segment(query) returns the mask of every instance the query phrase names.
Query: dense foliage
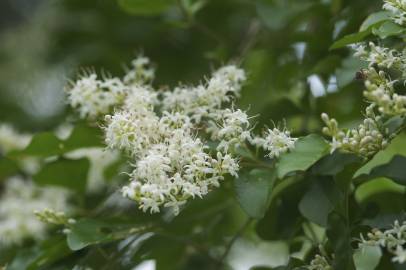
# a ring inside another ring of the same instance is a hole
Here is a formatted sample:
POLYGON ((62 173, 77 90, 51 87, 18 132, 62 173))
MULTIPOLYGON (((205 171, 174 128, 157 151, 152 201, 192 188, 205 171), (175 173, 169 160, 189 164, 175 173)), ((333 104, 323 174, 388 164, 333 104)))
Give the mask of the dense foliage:
POLYGON ((9 14, 0 36, 0 226, 0 266, 7 270, 32 269, 219 269, 397 270, 406 268, 406 134, 406 50, 404 46, 406 29, 406 1, 285 0, 227 1, 186 0, 44 1, 30 3, 6 1, 0 13, 9 14))

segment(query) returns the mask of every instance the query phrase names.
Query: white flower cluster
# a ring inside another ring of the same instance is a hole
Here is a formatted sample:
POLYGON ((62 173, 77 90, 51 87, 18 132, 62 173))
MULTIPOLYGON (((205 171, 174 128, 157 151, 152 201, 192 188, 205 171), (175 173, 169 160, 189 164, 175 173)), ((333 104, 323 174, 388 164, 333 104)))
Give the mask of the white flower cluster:
POLYGON ((332 266, 329 263, 326 258, 322 256, 317 254, 314 258, 310 263, 311 264, 305 267, 309 270, 333 270, 332 266))
POLYGON ((369 68, 362 71, 366 77, 365 84, 366 89, 363 93, 369 102, 376 104, 380 113, 387 115, 406 115, 406 96, 395 93, 394 85, 398 80, 390 80, 386 72, 382 70, 377 70, 376 67, 386 69, 395 69, 403 73, 403 76, 406 76, 406 58, 403 53, 376 45, 370 41, 368 49, 365 45, 358 45, 356 48, 355 56, 359 57, 369 63, 369 68))
POLYGON ((245 78, 244 72, 234 66, 227 66, 216 71, 206 84, 190 88, 177 88, 172 92, 165 92, 161 100, 150 85, 136 84, 126 96, 122 106, 112 115, 106 115, 105 140, 109 148, 122 150, 132 157, 134 169, 130 175, 131 181, 128 186, 123 187, 123 195, 138 202, 142 211, 159 212, 161 207, 171 207, 177 215, 180 206, 184 204, 189 198, 201 197, 207 194, 212 187, 217 187, 226 173, 236 176, 239 168, 237 159, 229 153, 236 144, 240 143, 249 136, 249 125, 248 116, 240 110, 221 109, 223 105, 232 101, 232 97, 237 95, 245 78), (205 131, 211 135, 212 139, 219 141, 219 145, 214 156, 210 153, 209 148, 197 135, 200 131, 205 131), (157 114, 157 108, 164 108, 157 114))
POLYGON ((406 262, 406 250, 405 246, 406 242, 406 221, 401 224, 396 220, 392 229, 382 231, 378 229, 374 229, 368 233, 365 239, 361 234, 361 239, 359 245, 361 249, 365 246, 379 246, 383 248, 386 248, 388 252, 394 255, 391 261, 402 264, 406 262))
POLYGON ((68 101, 70 105, 78 110, 81 118, 85 118, 96 119, 96 118, 110 113, 113 108, 122 104, 126 98, 127 95, 138 91, 137 86, 150 82, 151 82, 154 76, 154 69, 150 67, 149 59, 141 56, 132 61, 133 68, 129 70, 122 82, 122 80, 118 78, 106 78, 99 80, 95 72, 89 71, 84 73, 81 78, 71 85, 67 90, 68 101))
POLYGON ((9 179, 5 182, 4 189, 0 196, 0 245, 7 245, 18 244, 27 238, 40 239, 46 234, 46 224, 37 219, 34 213, 35 210, 40 210, 51 207, 58 210, 64 210, 68 209, 67 199, 69 194, 64 190, 58 188, 50 187, 43 188, 35 186, 30 180, 25 180, 19 177, 14 177, 9 179))
MULTIPOLYGON (((322 114, 322 119, 326 125, 323 129, 323 133, 332 137, 332 151, 339 148, 345 151, 354 153, 365 157, 369 157, 387 146, 391 136, 384 127, 382 120, 392 116, 402 116, 406 115, 406 95, 396 94, 395 85, 399 80, 392 80, 388 74, 388 70, 396 70, 401 77, 406 77, 406 58, 404 53, 391 49, 375 45, 371 41, 367 46, 363 44, 359 44, 355 46, 355 56, 369 63, 369 67, 362 70, 362 78, 365 79, 365 89, 362 93, 370 104, 366 110, 366 117, 363 122, 356 128, 348 130, 339 130, 337 120, 328 118, 327 114, 322 114)), ((404 4, 404 1, 387 1, 387 4, 392 3, 404 4)))
POLYGON ((365 157, 370 157, 378 151, 385 148, 388 144, 386 133, 383 129, 383 124, 380 116, 376 116, 374 112, 374 105, 370 105, 366 110, 366 117, 363 122, 357 128, 345 130, 338 129, 338 122, 333 118, 331 120, 327 114, 323 113, 321 117, 326 126, 322 130, 324 134, 329 136, 332 138, 331 147, 331 152, 338 149, 365 157))
POLYGON ((31 139, 31 135, 26 134, 22 134, 16 131, 11 125, 5 124, 0 124, 0 152, 1 154, 5 154, 13 150, 19 150, 25 148, 29 143, 31 139))
POLYGON ((359 44, 355 45, 355 51, 354 56, 358 57, 363 60, 368 62, 370 67, 376 65, 380 68, 385 68, 389 69, 392 68, 400 70, 404 70, 406 66, 404 54, 396 50, 383 47, 376 45, 372 42, 369 42, 367 47, 365 44, 359 44))
MULTIPOLYGON (((270 151, 269 157, 278 157, 281 153, 292 149, 295 141, 287 131, 270 130, 265 134, 266 138, 252 138, 248 114, 239 109, 234 109, 233 100, 237 97, 246 78, 244 71, 233 65, 224 66, 214 72, 206 82, 196 86, 178 87, 173 90, 160 93, 155 91, 151 85, 154 75, 147 58, 141 57, 133 61, 133 67, 124 77, 123 81, 108 85, 102 92, 111 94, 111 100, 100 107, 85 97, 78 89, 86 88, 82 78, 69 93, 80 102, 71 102, 72 106, 78 108, 83 117, 91 117, 105 113, 105 142, 109 149, 118 149, 131 156, 133 169, 130 175, 130 184, 122 188, 122 192, 125 197, 135 200, 143 211, 159 212, 162 207, 170 207, 176 215, 181 207, 189 198, 204 197, 213 187, 217 187, 226 174, 236 176, 239 169, 238 158, 233 154, 236 147, 249 141, 270 151), (198 137, 210 138, 217 146, 215 150, 198 137), (114 107, 114 114, 109 114, 111 107, 114 107)), ((99 95, 101 82, 90 83, 88 96, 99 95)))
POLYGON ((147 57, 141 55, 134 59, 131 64, 133 66, 129 69, 128 69, 126 74, 124 78, 123 77, 123 82, 128 85, 134 85, 151 83, 153 80, 155 76, 155 69, 151 66, 150 59, 147 57))
POLYGON ((246 80, 245 72, 233 65, 229 65, 221 68, 214 72, 212 77, 207 81, 206 85, 200 85, 193 87, 177 87, 171 92, 165 92, 162 104, 165 111, 179 111, 190 116, 194 122, 199 123, 204 118, 208 118, 217 119, 223 117, 221 108, 223 104, 231 101, 236 96, 238 96, 241 88, 241 84, 246 80))
POLYGON ((406 21, 406 0, 384 0, 383 10, 384 9, 389 11, 392 13, 392 17, 395 23, 402 25, 404 25, 406 21))
POLYGON ((289 131, 285 129, 281 130, 277 128, 267 129, 264 133, 264 137, 255 137, 252 141, 253 144, 262 147, 264 150, 269 151, 268 156, 271 158, 278 158, 282 154, 294 148, 297 138, 292 138, 289 131))

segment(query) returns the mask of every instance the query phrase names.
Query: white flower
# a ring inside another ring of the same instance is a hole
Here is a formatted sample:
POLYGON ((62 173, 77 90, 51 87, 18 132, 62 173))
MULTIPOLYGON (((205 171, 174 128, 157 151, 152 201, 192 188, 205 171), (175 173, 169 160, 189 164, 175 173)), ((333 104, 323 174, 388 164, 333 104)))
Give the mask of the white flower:
POLYGON ((242 84, 246 79, 244 71, 232 65, 231 65, 220 68, 215 72, 205 85, 201 85, 194 87, 178 87, 172 92, 165 92, 163 101, 162 102, 164 110, 172 111, 173 110, 182 111, 190 116, 195 121, 198 123, 205 117, 212 117, 211 113, 216 113, 224 103, 230 102, 234 96, 238 96, 242 84))
POLYGON ((9 152, 13 150, 19 150, 25 148, 29 143, 31 139, 31 135, 27 134, 23 134, 16 131, 11 125, 5 124, 0 124, 0 153, 4 154, 9 152))
POLYGON ((249 118, 247 114, 239 109, 238 110, 228 109, 220 110, 212 114, 215 120, 208 122, 209 125, 206 131, 211 134, 211 139, 216 141, 220 141, 217 150, 227 152, 231 148, 239 145, 243 143, 247 140, 251 139, 249 118))
POLYGON ((144 56, 138 56, 138 57, 134 59, 131 63, 132 65, 131 69, 127 70, 127 72, 123 80, 124 83, 130 85, 141 85, 146 84, 152 82, 155 76, 155 69, 151 67, 150 59, 144 56))
POLYGON ((364 246, 379 246, 386 249, 395 256, 392 259, 392 261, 402 264, 406 262, 406 251, 403 246, 406 244, 406 222, 404 222, 401 225, 397 219, 394 223, 393 228, 383 231, 383 232, 377 229, 373 229, 372 232, 367 233, 367 238, 365 238, 361 235, 359 246, 360 249, 364 246))
POLYGON ((406 262, 406 250, 400 245, 396 246, 395 255, 392 259, 393 262, 396 262, 402 264, 406 262))
POLYGON ((117 78, 106 79, 103 81, 97 79, 97 75, 94 73, 83 76, 73 84, 71 88, 67 90, 68 101, 72 107, 77 109, 81 118, 87 118, 94 119, 101 115, 107 114, 113 107, 121 103, 127 90, 126 86, 117 78))
POLYGON ((385 4, 383 5, 383 9, 385 9, 391 12, 392 12, 392 19, 393 19, 395 23, 402 25, 406 22, 406 1, 404 0, 384 0, 385 4))
POLYGON ((140 114, 136 112, 120 111, 111 116, 106 116, 107 124, 105 128, 105 141, 108 147, 112 149, 116 148, 127 152, 134 156, 142 154, 153 142, 158 142, 160 138, 159 129, 159 119, 153 112, 147 111, 144 113, 140 114))
POLYGON ((269 129, 265 132, 263 137, 259 137, 253 138, 252 143, 270 152, 266 155, 272 158, 279 157, 281 154, 293 149, 294 149, 297 138, 292 138, 289 131, 285 130, 280 130, 276 128, 272 128, 274 129, 269 129))
POLYGON ((45 235, 47 227, 44 223, 37 219, 34 213, 35 210, 42 210, 51 207, 59 211, 68 209, 67 198, 68 193, 60 188, 48 187, 41 188, 36 186, 29 180, 25 180, 18 177, 8 179, 5 183, 4 190, 0 197, 0 245, 7 245, 18 244, 27 238, 40 239, 45 235))
POLYGON ((153 111, 154 106, 158 104, 157 93, 153 91, 149 86, 142 86, 136 85, 129 88, 124 104, 124 109, 138 112, 153 111))
POLYGON ((162 125, 169 124, 164 130, 169 133, 162 138, 162 142, 151 145, 144 155, 136 161, 133 172, 131 174, 131 181, 129 185, 123 188, 123 195, 138 202, 142 211, 158 212, 161 206, 170 207, 174 210, 175 214, 179 212, 179 206, 184 204, 188 198, 201 197, 207 194, 211 187, 219 186, 219 180, 222 180, 224 174, 228 173, 236 175, 238 170, 238 163, 229 155, 222 156, 219 152, 217 160, 211 157, 206 151, 207 148, 199 139, 192 136, 189 130, 179 126, 168 120, 177 117, 175 116, 167 115, 167 120, 163 121, 162 125))

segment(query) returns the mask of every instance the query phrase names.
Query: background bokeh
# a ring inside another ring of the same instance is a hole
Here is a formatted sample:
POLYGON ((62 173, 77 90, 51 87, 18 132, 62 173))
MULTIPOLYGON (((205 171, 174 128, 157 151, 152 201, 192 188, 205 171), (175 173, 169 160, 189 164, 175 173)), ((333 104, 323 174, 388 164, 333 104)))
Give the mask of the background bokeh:
POLYGON ((12 122, 22 129, 37 130, 48 129, 58 123, 65 115, 67 110, 64 100, 63 87, 82 67, 91 67, 98 71, 107 71, 116 76, 123 75, 123 69, 135 55, 143 53, 151 58, 157 67, 157 86, 173 86, 179 83, 196 83, 214 68, 231 61, 240 63, 249 73, 249 81, 243 91, 240 103, 253 114, 259 114, 258 122, 270 125, 285 118, 295 133, 303 133, 311 129, 318 129, 320 111, 333 112, 340 121, 350 122, 360 118, 361 85, 353 80, 355 72, 361 64, 350 58, 347 49, 332 51, 328 49, 336 38, 355 31, 369 13, 379 9, 380 1, 309 0, 305 1, 267 0, 204 1, 202 7, 193 16, 193 21, 187 18, 175 2, 163 10, 152 12, 129 9, 125 1, 98 0, 18 1, 6 0, 0 2, 0 121, 12 122))

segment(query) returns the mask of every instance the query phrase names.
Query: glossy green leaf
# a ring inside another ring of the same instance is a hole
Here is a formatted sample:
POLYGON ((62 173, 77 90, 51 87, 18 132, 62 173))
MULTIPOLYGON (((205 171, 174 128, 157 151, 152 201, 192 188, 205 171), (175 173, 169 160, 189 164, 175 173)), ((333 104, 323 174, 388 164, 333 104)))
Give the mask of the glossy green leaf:
POLYGON ((114 240, 114 239, 111 233, 111 226, 107 223, 91 219, 83 219, 78 221, 72 226, 71 230, 67 235, 67 242, 70 249, 75 251, 82 249, 90 245, 106 242, 114 240))
POLYGON ((275 180, 275 177, 273 173, 267 170, 254 169, 248 173, 243 174, 239 177, 235 179, 235 186, 236 196, 238 201, 245 212, 250 216, 254 218, 262 218, 264 215, 269 203, 271 191, 275 180))
POLYGON ((380 177, 385 177, 391 179, 395 182, 401 185, 406 186, 406 172, 405 174, 406 168, 406 157, 404 156, 396 155, 387 163, 373 168, 369 174, 360 176, 360 178, 365 179, 372 179, 380 177))
POLYGON ((332 50, 342 48, 348 45, 360 42, 362 41, 371 34, 372 30, 368 29, 370 30, 366 30, 359 32, 347 35, 336 41, 331 45, 330 50, 332 50))
POLYGON ((37 156, 49 156, 62 154, 64 150, 64 146, 61 140, 56 137, 53 133, 49 132, 45 132, 43 133, 39 133, 34 135, 29 145, 25 149, 17 153, 19 154, 37 156))
POLYGON ((67 235, 67 243, 69 248, 74 251, 80 250, 88 246, 100 244, 123 239, 131 236, 135 236, 139 233, 144 231, 146 228, 145 226, 135 225, 135 223, 116 219, 105 220, 97 219, 85 218, 78 220, 69 227, 70 231, 67 235))
POLYGON ((333 176, 338 174, 348 165, 354 163, 359 163, 363 160, 361 158, 353 154, 340 152, 341 151, 335 151, 331 154, 327 155, 317 162, 312 169, 312 174, 323 175, 329 175, 333 176))
POLYGON ((366 18, 360 27, 360 30, 361 32, 367 30, 372 27, 376 25, 377 23, 381 23, 390 19, 390 14, 392 14, 388 11, 381 11, 370 14, 367 18, 366 18))
POLYGON ((77 159, 68 159, 62 158, 55 161, 47 163, 43 167, 38 173, 33 176, 35 182, 41 185, 48 185, 59 186, 67 188, 76 191, 81 192, 85 192, 86 188, 87 177, 90 164, 87 158, 77 159))
POLYGON ((403 27, 391 21, 387 21, 378 27, 372 29, 372 33, 375 35, 379 36, 382 39, 384 39, 390 36, 398 35, 404 32, 405 30, 403 27))
POLYGON ((335 186, 334 181, 330 178, 321 178, 314 182, 304 195, 299 204, 299 209, 302 215, 310 221, 315 223, 323 227, 327 226, 328 217, 329 213, 333 210, 339 198, 337 196, 338 192, 339 192, 335 186))
POLYGON ((377 246, 365 246, 361 248, 356 250, 353 256, 356 269, 357 270, 375 270, 378 265, 382 256, 382 254, 381 247, 377 246))
POLYGON ((313 134, 305 137, 299 138, 295 144, 295 148, 291 151, 280 156, 279 160, 276 166, 277 170, 277 174, 279 178, 283 178, 288 174, 292 172, 299 171, 304 171, 311 167, 315 163, 321 158, 328 153, 329 147, 328 143, 321 137, 317 135, 313 134))

